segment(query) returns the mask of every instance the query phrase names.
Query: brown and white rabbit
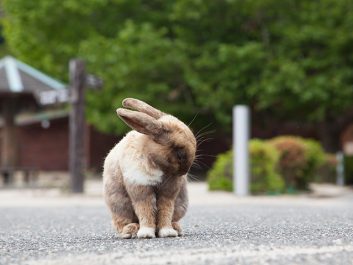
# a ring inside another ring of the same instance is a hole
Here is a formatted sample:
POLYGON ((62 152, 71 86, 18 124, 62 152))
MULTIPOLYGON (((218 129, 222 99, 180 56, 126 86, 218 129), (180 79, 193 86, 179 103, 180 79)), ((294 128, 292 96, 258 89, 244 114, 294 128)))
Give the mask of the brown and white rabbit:
POLYGON ((133 129, 113 148, 105 159, 103 176, 105 200, 111 212, 114 226, 122 238, 131 238, 136 236, 140 238, 152 238, 156 236, 156 232, 159 237, 175 237, 181 234, 181 228, 178 222, 185 214, 188 206, 187 185, 187 173, 194 161, 196 149, 196 139, 191 130, 182 122, 173 116, 164 113, 137 99, 128 98, 122 101, 123 108, 116 109, 118 116, 129 126, 133 129))

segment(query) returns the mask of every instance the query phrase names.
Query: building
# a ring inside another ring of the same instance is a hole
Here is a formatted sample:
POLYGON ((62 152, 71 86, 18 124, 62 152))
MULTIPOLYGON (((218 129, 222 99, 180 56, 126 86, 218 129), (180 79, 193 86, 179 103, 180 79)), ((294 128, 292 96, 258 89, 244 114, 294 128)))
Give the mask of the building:
MULTIPOLYGON (((52 111, 40 112, 35 114, 19 115, 16 118, 17 154, 17 159, 16 163, 18 168, 32 168, 36 170, 47 171, 68 171, 69 127, 68 111, 64 110, 56 110, 52 111)), ((104 159, 109 150, 118 142, 119 138, 114 135, 106 134, 99 132, 92 126, 86 125, 85 145, 86 157, 86 169, 94 171, 101 171, 104 159)), ((2 125, 0 122, 0 151, 2 143, 2 125)))

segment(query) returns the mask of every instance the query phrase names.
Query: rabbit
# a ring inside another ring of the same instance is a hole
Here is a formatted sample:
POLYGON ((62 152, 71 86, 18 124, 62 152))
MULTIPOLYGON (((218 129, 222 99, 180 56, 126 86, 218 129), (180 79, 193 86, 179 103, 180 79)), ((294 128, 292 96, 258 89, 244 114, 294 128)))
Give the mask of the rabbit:
POLYGON ((117 114, 132 130, 110 151, 105 160, 103 174, 104 195, 106 203, 111 212, 113 224, 121 238, 144 238, 165 237, 175 237, 183 235, 179 221, 186 213, 188 205, 187 182, 187 174, 195 158, 197 144, 193 132, 182 122, 174 116, 166 114, 142 101, 131 98, 127 98, 122 101, 123 108, 117 108, 117 114))

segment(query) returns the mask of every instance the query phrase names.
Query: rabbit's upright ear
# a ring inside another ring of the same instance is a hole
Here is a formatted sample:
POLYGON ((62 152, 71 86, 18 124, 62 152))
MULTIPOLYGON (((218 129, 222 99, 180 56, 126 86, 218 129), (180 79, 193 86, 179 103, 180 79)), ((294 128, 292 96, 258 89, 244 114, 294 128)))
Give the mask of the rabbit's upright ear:
POLYGON ((129 110, 121 108, 118 108, 117 111, 118 116, 130 127, 141 133, 149 135, 159 135, 162 131, 162 126, 160 122, 154 118, 144 113, 143 113, 136 111, 129 110))
POLYGON ((123 107, 136 110, 140 112, 145 113, 150 116, 156 119, 158 119, 164 115, 164 113, 157 109, 140 100, 132 98, 125 98, 122 103, 123 107))

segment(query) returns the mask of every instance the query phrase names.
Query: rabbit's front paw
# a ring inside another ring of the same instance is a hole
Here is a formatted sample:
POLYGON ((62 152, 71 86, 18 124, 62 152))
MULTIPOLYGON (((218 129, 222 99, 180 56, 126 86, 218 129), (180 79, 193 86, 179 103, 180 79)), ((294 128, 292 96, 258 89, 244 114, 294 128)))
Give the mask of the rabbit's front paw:
POLYGON ((125 239, 135 238, 138 230, 139 230, 139 224, 137 223, 131 223, 126 225, 125 225, 120 236, 125 239))
POLYGON ((140 227, 139 231, 137 233, 137 237, 140 238, 155 238, 155 228, 149 227, 140 227))
POLYGON ((163 227, 159 229, 158 236, 162 238, 167 237, 176 237, 178 236, 178 232, 171 227, 163 227))
POLYGON ((172 222, 172 225, 173 229, 177 231, 178 235, 178 236, 182 236, 183 234, 182 229, 179 223, 177 222, 172 222))

